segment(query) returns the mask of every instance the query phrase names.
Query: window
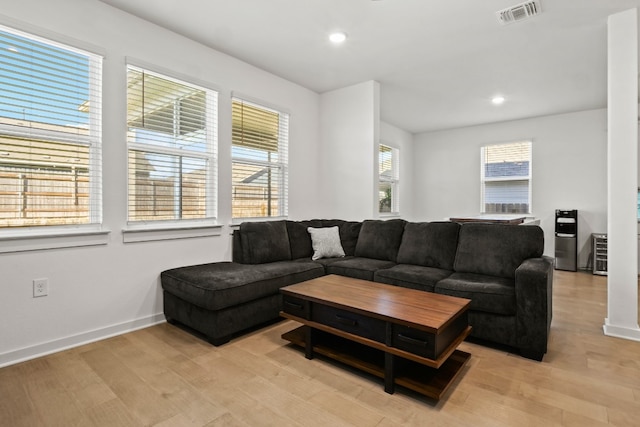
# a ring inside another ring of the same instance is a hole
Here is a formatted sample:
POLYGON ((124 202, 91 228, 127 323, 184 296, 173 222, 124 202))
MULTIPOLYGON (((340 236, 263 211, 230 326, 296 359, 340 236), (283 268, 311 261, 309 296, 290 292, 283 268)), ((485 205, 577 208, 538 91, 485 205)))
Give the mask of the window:
POLYGON ((515 143, 485 146, 481 148, 482 166, 481 170, 482 192, 481 196, 482 202, 481 210, 485 213, 531 213, 531 141, 526 141, 515 143))
POLYGON ((132 222, 169 220, 195 220, 215 217, 217 124, 217 92, 129 65, 127 70, 128 180, 128 220, 132 222))
POLYGON ((378 196, 380 213, 398 213, 399 211, 399 156, 399 150, 385 145, 380 144, 378 156, 379 184, 379 191, 378 196))
POLYGON ((102 220, 101 203, 101 77, 102 58, 94 54, 4 27, 0 27, 0 228, 100 224, 102 220))
POLYGON ((287 192, 288 180, 287 176, 288 122, 288 114, 281 112, 234 97, 232 104, 232 218, 282 217, 287 215, 287 192))

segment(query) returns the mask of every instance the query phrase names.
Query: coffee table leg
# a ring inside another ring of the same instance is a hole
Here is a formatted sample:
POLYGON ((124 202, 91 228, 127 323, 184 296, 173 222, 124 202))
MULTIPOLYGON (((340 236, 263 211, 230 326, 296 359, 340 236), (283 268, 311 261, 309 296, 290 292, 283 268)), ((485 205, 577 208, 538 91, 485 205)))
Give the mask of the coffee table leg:
POLYGON ((305 356, 308 360, 313 359, 313 340, 314 336, 313 332, 313 328, 305 325, 305 356))
POLYGON ((395 390, 395 384, 394 380, 395 372, 395 356, 389 353, 385 353, 385 362, 384 383, 385 381, 384 389, 386 393, 393 394, 395 390))

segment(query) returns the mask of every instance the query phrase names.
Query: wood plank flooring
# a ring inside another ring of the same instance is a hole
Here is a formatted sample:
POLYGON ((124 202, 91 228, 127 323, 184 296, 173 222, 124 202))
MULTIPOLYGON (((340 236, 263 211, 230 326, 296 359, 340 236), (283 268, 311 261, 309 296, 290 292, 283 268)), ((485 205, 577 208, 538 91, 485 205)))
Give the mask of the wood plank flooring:
POLYGON ((284 321, 236 339, 221 347, 215 347, 177 327, 164 324, 0 369, 0 426, 374 426, 614 426, 640 426, 640 343, 603 336, 602 327, 606 313, 606 278, 583 273, 556 272, 554 286, 554 313, 549 351, 541 363, 522 358, 503 350, 466 342, 459 348, 473 354, 460 378, 438 404, 401 388, 393 395, 385 394, 381 380, 322 359, 306 360, 301 351, 282 340, 279 336, 297 325, 291 321, 284 321))

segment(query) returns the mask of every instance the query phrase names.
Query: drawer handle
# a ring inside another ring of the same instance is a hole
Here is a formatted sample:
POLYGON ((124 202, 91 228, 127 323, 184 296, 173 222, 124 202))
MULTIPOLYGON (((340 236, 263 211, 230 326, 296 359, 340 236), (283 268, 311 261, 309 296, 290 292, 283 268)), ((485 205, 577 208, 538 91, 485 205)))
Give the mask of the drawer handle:
POLYGON ((340 315, 336 315, 336 318, 340 323, 351 326, 355 326, 357 325, 357 321, 352 319, 341 316, 340 315))
POLYGON ((421 346, 426 347, 428 343, 427 342, 427 341, 417 339, 410 337, 407 336, 400 333, 397 336, 399 340, 412 344, 421 346))
POLYGON ((302 310, 304 308, 302 304, 299 304, 288 301, 285 301, 285 305, 286 305, 290 306, 299 310, 302 310))

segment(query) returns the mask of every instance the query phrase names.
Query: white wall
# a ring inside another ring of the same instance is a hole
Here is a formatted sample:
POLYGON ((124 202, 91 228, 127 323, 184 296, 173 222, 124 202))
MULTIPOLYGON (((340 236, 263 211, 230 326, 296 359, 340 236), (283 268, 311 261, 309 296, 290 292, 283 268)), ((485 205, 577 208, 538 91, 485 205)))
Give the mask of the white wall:
POLYGON ((380 120, 379 82, 371 81, 362 83, 321 94, 321 115, 320 128, 321 135, 320 174, 318 180, 318 186, 321 190, 323 206, 315 216, 357 220, 379 217, 377 196, 378 186, 377 164, 378 142, 400 149, 400 217, 411 220, 413 213, 413 134, 380 120))
POLYGON ((545 233, 545 254, 554 256, 554 221, 555 209, 579 209, 579 234, 578 239, 579 267, 586 266, 590 248, 589 235, 594 232, 607 232, 607 114, 605 109, 549 116, 414 135, 414 216, 421 220, 441 220, 452 216, 480 214, 480 147, 486 144, 531 139, 533 143, 532 154, 532 214, 541 220, 541 226, 545 233))
POLYGON ((323 205, 318 212, 319 217, 334 217, 349 220, 361 220, 377 216, 376 186, 377 182, 376 158, 379 127, 379 83, 372 81, 362 83, 321 94, 321 114, 320 127, 321 137, 320 172, 317 186, 321 188, 323 205))
POLYGON ((413 220, 414 216, 413 204, 415 196, 413 190, 413 135, 410 133, 392 125, 386 122, 380 121, 380 142, 386 145, 400 149, 400 174, 399 181, 400 189, 399 193, 400 207, 400 217, 407 220, 413 220))
MULTIPOLYGON (((23 0, 3 3, 0 23, 28 31, 33 29, 65 43, 71 41, 81 47, 94 46, 106 54, 104 65, 103 177, 104 183, 104 228, 111 230, 108 245, 0 254, 0 366, 25 358, 163 320, 159 272, 172 267, 230 259, 229 219, 231 214, 230 129, 231 90, 282 107, 290 112, 290 218, 308 218, 317 216, 320 200, 308 197, 309 189, 317 185, 319 144, 319 95, 254 67, 119 11, 95 0, 52 0, 46 1, 23 0), (130 57, 172 72, 179 77, 191 77, 220 90, 219 140, 219 222, 224 225, 221 236, 123 244, 121 231, 126 225, 126 84, 125 57, 130 57), (32 279, 47 277, 50 283, 49 297, 32 298, 32 279)), ((12 244, 3 240, 2 245, 12 244)))

